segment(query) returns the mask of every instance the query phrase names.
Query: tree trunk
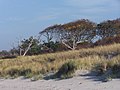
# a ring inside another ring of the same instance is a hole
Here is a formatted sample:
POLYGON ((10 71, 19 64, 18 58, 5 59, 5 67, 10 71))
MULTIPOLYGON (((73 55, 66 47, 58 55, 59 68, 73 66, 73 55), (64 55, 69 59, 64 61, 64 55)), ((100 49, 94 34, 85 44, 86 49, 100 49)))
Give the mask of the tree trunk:
POLYGON ((25 51, 23 55, 24 57, 26 55, 31 46, 33 42, 33 37, 28 47, 25 51))
POLYGON ((73 49, 71 50, 75 50, 77 45, 76 46, 76 41, 74 36, 73 38, 73 49))
POLYGON ((72 50, 73 50, 73 48, 67 44, 62 40, 62 43, 68 48, 72 50))

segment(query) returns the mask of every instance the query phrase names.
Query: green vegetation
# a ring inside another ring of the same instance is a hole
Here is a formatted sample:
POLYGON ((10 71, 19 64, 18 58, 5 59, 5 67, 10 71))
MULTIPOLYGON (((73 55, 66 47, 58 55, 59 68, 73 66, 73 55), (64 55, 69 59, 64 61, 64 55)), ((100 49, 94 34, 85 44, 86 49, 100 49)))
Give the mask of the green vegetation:
MULTIPOLYGON (((21 56, 16 58, 10 59, 0 59, 0 77, 8 78, 12 77, 13 78, 20 76, 24 76, 26 78, 31 78, 34 80, 43 78, 45 75, 51 72, 56 73, 60 73, 60 77, 63 76, 62 78, 67 78, 71 77, 76 69, 76 68, 80 70, 93 70, 96 66, 99 67, 97 70, 100 71, 105 74, 107 71, 111 69, 113 71, 114 71, 112 76, 115 76, 116 72, 120 71, 119 70, 120 58, 120 44, 112 44, 114 45, 104 46, 100 46, 93 48, 84 49, 78 50, 61 52, 55 53, 47 54, 32 56, 24 56, 26 57, 21 56)), ((118 73, 117 74, 118 77, 120 74, 118 73)))
POLYGON ((76 69, 77 69, 77 67, 74 61, 71 61, 67 62, 61 66, 61 67, 55 75, 57 78, 64 78, 62 79, 67 78, 73 77, 74 74, 76 69))
POLYGON ((116 59, 116 57, 110 61, 105 61, 100 63, 95 66, 94 71, 95 71, 99 74, 97 75, 103 76, 103 81, 105 81, 105 82, 113 79, 114 78, 120 78, 120 63, 119 59, 120 61, 120 57, 119 55, 116 59))

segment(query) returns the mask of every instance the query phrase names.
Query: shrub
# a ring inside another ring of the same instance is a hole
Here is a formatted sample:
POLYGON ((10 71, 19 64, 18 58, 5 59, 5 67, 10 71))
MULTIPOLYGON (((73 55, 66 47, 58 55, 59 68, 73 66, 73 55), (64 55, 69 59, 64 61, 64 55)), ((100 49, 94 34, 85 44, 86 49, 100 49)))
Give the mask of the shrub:
POLYGON ((70 61, 66 63, 61 66, 61 67, 56 74, 56 77, 59 78, 68 78, 73 77, 73 75, 75 71, 77 68, 76 64, 74 63, 76 62, 70 61))
POLYGON ((9 75, 11 76, 9 77, 14 77, 19 76, 19 70, 15 68, 10 69, 7 73, 9 75))
POLYGON ((109 62, 106 62, 98 64, 95 68, 95 72, 96 70, 99 76, 100 75, 103 77, 103 81, 108 82, 106 81, 111 81, 113 77, 114 78, 120 78, 120 64, 109 65, 109 62))
POLYGON ((6 76, 7 75, 10 77, 14 78, 20 76, 24 76, 26 78, 31 78, 33 75, 31 69, 20 69, 16 68, 12 68, 6 72, 6 76))
POLYGON ((101 63, 100 63, 96 65, 94 69, 98 74, 99 75, 105 74, 106 70, 107 72, 108 64, 105 62, 101 63))
POLYGON ((105 77, 104 81, 106 81, 104 82, 110 81, 114 78, 120 78, 120 65, 118 64, 114 64, 113 66, 109 67, 109 70, 108 68, 104 75, 105 77))
POLYGON ((24 69, 19 71, 19 76, 25 76, 23 77, 28 78, 32 77, 32 73, 31 69, 24 69))
POLYGON ((113 74, 115 78, 120 78, 120 65, 119 64, 115 64, 112 68, 112 74, 113 74))
POLYGON ((118 73, 120 70, 120 65, 116 64, 112 67, 112 70, 113 74, 118 73))

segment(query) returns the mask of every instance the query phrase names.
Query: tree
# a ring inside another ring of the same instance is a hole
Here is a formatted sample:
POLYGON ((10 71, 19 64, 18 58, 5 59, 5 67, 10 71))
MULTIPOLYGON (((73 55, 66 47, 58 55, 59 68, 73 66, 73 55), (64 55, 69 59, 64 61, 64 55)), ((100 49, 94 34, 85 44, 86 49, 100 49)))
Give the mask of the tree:
POLYGON ((92 38, 96 35, 95 32, 96 28, 96 24, 86 19, 81 19, 83 20, 80 20, 73 22, 68 23, 63 25, 62 27, 61 40, 64 45, 73 50, 75 50, 77 48, 77 44, 81 42, 91 42, 92 38))
POLYGON ((52 39, 53 41, 53 37, 55 41, 55 37, 54 37, 57 32, 56 32, 59 26, 60 27, 62 25, 56 25, 58 24, 51 26, 44 29, 43 31, 39 32, 40 36, 44 36, 46 38, 47 42, 47 43, 51 42, 52 39))
POLYGON ((55 39, 58 38, 56 39, 67 47, 72 50, 75 50, 77 46, 77 44, 81 42, 81 41, 84 42, 84 41, 91 42, 92 38, 96 35, 95 32, 96 28, 96 24, 86 19, 81 19, 83 20, 77 20, 79 21, 72 22, 65 24, 61 25, 57 25, 51 26, 42 31, 42 32, 46 33, 47 32, 53 32, 51 33, 52 37, 53 38, 55 39))
POLYGON ((101 37, 103 39, 107 37, 110 37, 115 36, 119 34, 120 34, 120 19, 115 19, 117 20, 109 20, 102 22, 101 23, 97 25, 97 35, 101 37))
POLYGON ((5 50, 1 50, 3 51, 0 51, 0 57, 5 56, 7 56, 11 54, 7 51, 5 50))
POLYGON ((21 43, 22 44, 18 47, 22 50, 22 54, 24 57, 27 53, 27 55, 31 55, 38 54, 40 51, 40 47, 38 39, 36 39, 31 36, 30 38, 22 40, 21 43))
POLYGON ((44 51, 45 49, 45 53, 47 51, 48 52, 52 52, 56 51, 56 49, 58 46, 57 40, 58 38, 56 36, 58 27, 62 26, 60 25, 57 25, 57 24, 46 28, 38 34, 40 34, 40 37, 44 36, 43 39, 45 36, 46 40, 47 41, 43 41, 42 47, 44 51))

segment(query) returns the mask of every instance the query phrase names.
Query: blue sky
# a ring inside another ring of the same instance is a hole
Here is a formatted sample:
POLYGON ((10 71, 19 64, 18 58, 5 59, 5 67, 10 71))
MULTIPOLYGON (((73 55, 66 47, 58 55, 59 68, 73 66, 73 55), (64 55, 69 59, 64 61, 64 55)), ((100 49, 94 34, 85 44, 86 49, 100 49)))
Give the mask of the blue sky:
POLYGON ((73 21, 79 19, 89 19, 93 21, 98 23, 105 20, 109 19, 113 19, 120 18, 120 0, 0 0, 0 50, 4 50, 3 49, 7 50, 11 48, 12 48, 14 42, 15 45, 19 39, 26 38, 32 35, 38 35, 39 32, 45 28, 50 25, 64 23, 71 21, 73 21))

